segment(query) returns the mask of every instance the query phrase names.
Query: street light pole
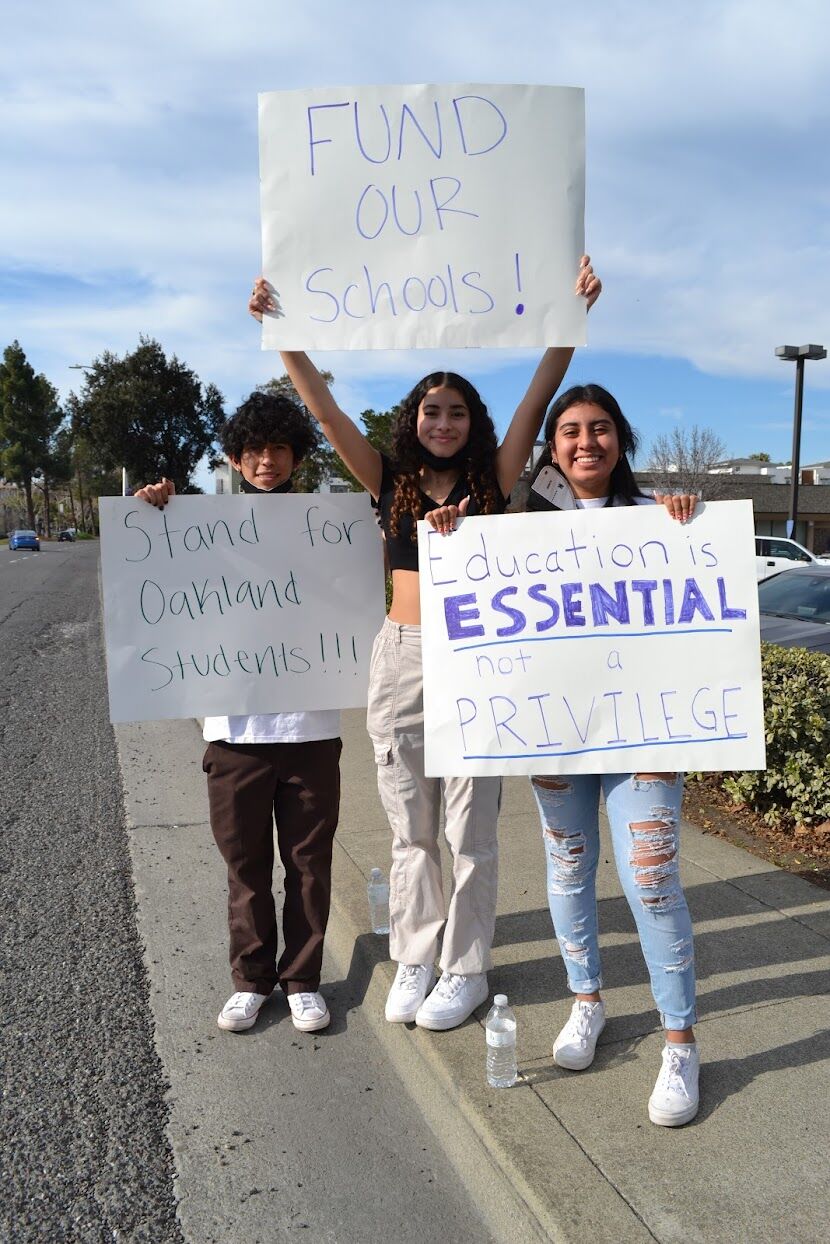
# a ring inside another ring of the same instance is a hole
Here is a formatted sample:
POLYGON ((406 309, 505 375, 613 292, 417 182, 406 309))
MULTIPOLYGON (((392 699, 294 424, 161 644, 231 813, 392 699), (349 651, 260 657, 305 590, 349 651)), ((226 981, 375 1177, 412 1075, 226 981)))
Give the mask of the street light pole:
POLYGON ((791 469, 792 473, 789 518, 787 522, 787 536, 794 539, 798 514, 798 496, 800 469, 800 450, 803 398, 804 363, 806 359, 817 360, 826 358, 828 352, 822 345, 810 344, 798 347, 786 345, 777 347, 775 351, 776 356, 784 360, 795 361, 796 369, 793 427, 793 443, 791 469))

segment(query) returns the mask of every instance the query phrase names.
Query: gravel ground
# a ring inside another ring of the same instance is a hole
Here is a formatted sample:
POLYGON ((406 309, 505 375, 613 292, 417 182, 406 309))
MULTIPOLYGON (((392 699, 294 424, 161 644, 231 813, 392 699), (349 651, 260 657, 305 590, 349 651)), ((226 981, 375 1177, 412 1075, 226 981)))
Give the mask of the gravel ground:
POLYGON ((147 981, 141 959, 114 737, 108 720, 97 580, 97 544, 45 545, 43 553, 15 561, 4 548, 0 568, 0 896, 3 918, 0 939, 0 1031, 2 1035, 2 1109, 0 1113, 0 1240, 23 1244, 29 1241, 180 1241, 173 1191, 173 1161, 166 1135, 165 1081, 153 1044, 147 981))

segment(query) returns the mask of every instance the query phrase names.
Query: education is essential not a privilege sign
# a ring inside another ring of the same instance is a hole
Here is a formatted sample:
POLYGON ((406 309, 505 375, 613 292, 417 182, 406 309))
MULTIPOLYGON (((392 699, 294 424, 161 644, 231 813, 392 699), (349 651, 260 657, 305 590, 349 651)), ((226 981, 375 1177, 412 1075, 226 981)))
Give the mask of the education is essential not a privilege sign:
POLYGON ((134 498, 100 498, 102 572, 110 713, 113 722, 357 707, 365 705, 371 647, 384 613, 383 559, 378 529, 366 494, 174 497, 162 511, 134 498))
POLYGON ((571 87, 456 84, 322 88, 260 94, 259 117, 263 273, 277 292, 278 310, 263 317, 262 346, 267 349, 382 349, 580 345, 585 343, 585 305, 573 291, 584 246, 584 91, 571 87))
POLYGON ((425 710, 425 768, 428 775, 561 774, 765 768, 765 748, 752 504, 746 500, 701 504, 689 524, 673 522, 661 506, 627 507, 464 519, 446 538, 419 523, 425 710))

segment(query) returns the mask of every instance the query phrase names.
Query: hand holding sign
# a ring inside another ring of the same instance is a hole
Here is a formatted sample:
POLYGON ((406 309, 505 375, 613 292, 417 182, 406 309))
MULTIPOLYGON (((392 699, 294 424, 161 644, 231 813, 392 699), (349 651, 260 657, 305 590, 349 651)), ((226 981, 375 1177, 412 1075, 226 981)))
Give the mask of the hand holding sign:
MULTIPOLYGON (((134 498, 100 498, 102 561, 111 721, 328 709, 364 705, 369 651, 383 612, 383 576, 377 529, 366 495, 288 495, 280 496, 173 497, 155 509, 134 498)), ((161 485, 150 485, 157 499, 161 485)))
POLYGON ((763 768, 764 736, 751 503, 723 502, 701 506, 690 528, 668 520, 652 506, 468 519, 446 542, 420 523, 426 773, 452 775, 626 772, 636 770, 763 768))
MULTIPOLYGON (((572 292, 572 277, 583 249, 584 159, 584 98, 576 88, 460 85, 344 88, 272 93, 259 97, 264 273, 279 291, 280 314, 265 315, 263 347, 284 349, 384 348, 545 345, 575 345, 584 343, 584 305, 572 292)), ((579 293, 596 296, 586 283, 579 293)))
POLYGON ((458 505, 443 505, 434 510, 428 512, 425 519, 434 530, 443 535, 448 535, 455 530, 458 519, 464 519, 469 506, 470 497, 466 496, 458 505))

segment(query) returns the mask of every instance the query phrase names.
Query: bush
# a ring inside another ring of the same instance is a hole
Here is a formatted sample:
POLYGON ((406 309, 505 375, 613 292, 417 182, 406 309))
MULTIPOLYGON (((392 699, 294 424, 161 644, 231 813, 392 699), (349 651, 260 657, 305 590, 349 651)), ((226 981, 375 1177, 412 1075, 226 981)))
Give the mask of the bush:
POLYGON ((748 805, 770 825, 810 825, 830 819, 830 656, 797 648, 785 649, 764 642, 761 646, 765 713, 765 731, 768 768, 764 771, 735 772, 724 775, 723 786, 735 802, 748 805))

